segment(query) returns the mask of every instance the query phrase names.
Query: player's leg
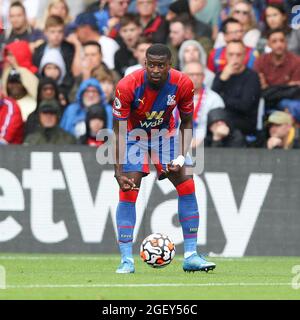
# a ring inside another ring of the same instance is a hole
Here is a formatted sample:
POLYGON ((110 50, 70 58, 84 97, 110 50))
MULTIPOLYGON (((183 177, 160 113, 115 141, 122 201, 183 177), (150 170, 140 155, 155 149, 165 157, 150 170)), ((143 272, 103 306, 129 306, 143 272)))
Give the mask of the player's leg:
MULTIPOLYGON (((123 192, 121 189, 119 192, 119 203, 117 208, 116 217, 117 226, 118 234, 118 242, 121 255, 121 264, 116 272, 119 273, 134 273, 134 265, 132 248, 133 246, 133 237, 134 229, 136 221, 136 202, 138 195, 138 190, 134 190, 123 192)), ((133 178, 136 185, 139 189, 143 173, 141 172, 128 172, 122 174, 129 178, 133 178)))
POLYGON ((169 173, 168 178, 172 183, 176 189, 178 196, 178 213, 179 221, 181 225, 183 233, 184 243, 184 254, 185 258, 186 258, 197 252, 196 251, 197 243, 197 235, 199 224, 199 215, 198 206, 195 193, 195 188, 194 181, 192 176, 185 175, 185 167, 182 167, 178 173, 169 173))
MULTIPOLYGON (((118 242, 121 255, 121 263, 116 272, 119 273, 133 273, 134 269, 133 254, 132 250, 134 229, 136 220, 136 202, 138 195, 138 190, 132 190, 124 192, 120 189, 119 194, 119 203, 117 208, 116 217, 118 236, 118 242)), ((133 141, 127 141, 126 160, 124 164, 122 164, 122 175, 134 180, 135 185, 139 188, 143 177, 149 173, 149 166, 147 149, 148 145, 147 141, 145 142, 140 142, 137 146, 137 143, 133 141)))
POLYGON ((184 271, 206 271, 213 270, 216 266, 214 263, 206 261, 202 256, 197 254, 197 236, 199 224, 199 213, 197 201, 195 193, 195 186, 193 177, 185 173, 187 167, 183 166, 178 173, 172 172, 168 174, 168 178, 176 188, 178 195, 178 211, 179 219, 182 229, 184 241, 184 262, 183 267, 184 271))
POLYGON ((181 224, 183 233, 185 258, 186 258, 196 253, 197 241, 197 234, 199 223, 199 215, 197 202, 195 194, 195 188, 192 175, 188 175, 186 172, 186 167, 184 166, 177 172, 170 172, 166 175, 166 165, 174 159, 176 154, 175 147, 176 149, 176 142, 174 138, 165 137, 157 143, 157 139, 152 143, 151 158, 155 165, 158 175, 158 179, 161 180, 167 177, 176 188, 178 195, 178 208, 179 220, 181 224))

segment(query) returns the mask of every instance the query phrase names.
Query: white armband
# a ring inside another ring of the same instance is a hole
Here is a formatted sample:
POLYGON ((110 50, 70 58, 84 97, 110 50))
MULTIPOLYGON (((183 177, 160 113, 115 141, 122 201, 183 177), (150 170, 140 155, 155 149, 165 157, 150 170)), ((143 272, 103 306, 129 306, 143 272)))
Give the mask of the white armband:
POLYGON ((185 161, 185 157, 183 155, 179 155, 177 158, 171 161, 172 165, 179 165, 181 167, 184 165, 185 161))

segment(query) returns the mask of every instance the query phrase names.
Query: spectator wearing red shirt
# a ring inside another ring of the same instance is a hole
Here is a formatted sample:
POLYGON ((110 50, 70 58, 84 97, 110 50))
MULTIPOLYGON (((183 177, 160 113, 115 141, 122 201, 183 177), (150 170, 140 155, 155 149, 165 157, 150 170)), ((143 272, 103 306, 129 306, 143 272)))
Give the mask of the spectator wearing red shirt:
POLYGON ((13 144, 22 144, 24 132, 23 131, 23 122, 20 110, 18 106, 14 100, 8 98, 3 95, 1 85, 0 88, 0 145, 13 144))
POLYGON ((264 54, 257 59, 255 63, 255 70, 259 73, 261 84, 262 89, 266 89, 270 86, 279 85, 300 85, 300 58, 293 53, 289 51, 285 34, 282 29, 276 29, 270 31, 268 35, 268 44, 272 51, 271 53, 264 54))
POLYGON ((263 97, 265 98, 266 106, 266 111, 278 108, 280 103, 285 99, 285 107, 288 108, 288 104, 296 99, 300 99, 300 58, 296 55, 288 50, 288 45, 285 33, 282 29, 276 29, 270 31, 268 35, 268 46, 272 49, 272 53, 264 54, 255 62, 255 69, 259 75, 261 87, 263 90, 263 97))

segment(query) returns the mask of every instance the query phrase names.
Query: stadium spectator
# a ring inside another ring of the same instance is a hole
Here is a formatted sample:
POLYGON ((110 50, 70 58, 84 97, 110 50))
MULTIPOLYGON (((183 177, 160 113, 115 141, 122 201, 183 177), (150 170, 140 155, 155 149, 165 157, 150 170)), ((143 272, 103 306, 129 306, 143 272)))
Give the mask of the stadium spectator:
POLYGON ((194 40, 187 40, 182 43, 182 44, 179 50, 178 56, 179 58, 179 70, 184 70, 185 64, 192 62, 201 62, 201 63, 204 67, 204 75, 205 73, 204 82, 205 86, 211 88, 215 77, 215 74, 210 70, 206 67, 207 57, 207 55, 203 47, 198 41, 194 40))
POLYGON ((99 30, 100 33, 114 39, 116 38, 119 32, 120 24, 120 20, 127 12, 129 0, 108 0, 106 1, 98 1, 89 7, 87 11, 93 14, 96 19, 99 30))
POLYGON ((290 114, 282 111, 275 111, 269 115, 267 125, 268 136, 266 142, 266 146, 268 150, 275 149, 293 149, 291 148, 300 149, 300 142, 299 137, 296 136, 296 130, 293 124, 293 120, 290 114))
POLYGON ((104 73, 100 71, 99 73, 98 69, 96 69, 92 71, 92 77, 97 79, 98 80, 105 95, 107 103, 108 102, 112 107, 113 100, 114 100, 115 80, 113 73, 111 72, 104 73))
MULTIPOLYGON (((239 1, 233 6, 232 17, 233 18, 240 22, 243 32, 243 41, 245 45, 252 48, 256 47, 260 37, 261 33, 256 27, 256 20, 252 6, 247 1, 239 1)), ((223 47, 226 43, 226 40, 224 38, 224 33, 220 32, 216 40, 214 47, 217 48, 223 47)))
POLYGON ((87 111, 91 106, 96 104, 100 106, 105 109, 107 116, 107 123, 108 129, 112 129, 112 108, 106 101, 105 95, 97 79, 91 78, 82 82, 77 93, 77 100, 66 108, 60 123, 61 128, 78 138, 86 133, 86 128, 85 124, 87 111))
POLYGON ((246 146, 245 140, 241 132, 233 126, 229 116, 225 110, 221 108, 217 108, 210 111, 207 116, 207 134, 204 143, 205 147, 216 147, 239 148, 246 146))
POLYGON ((67 0, 50 0, 48 3, 47 7, 42 18, 37 24, 40 29, 43 30, 45 29, 46 22, 49 17, 52 16, 59 16, 64 22, 65 29, 64 30, 65 36, 66 36, 71 32, 72 24, 73 19, 72 18, 69 13, 69 7, 66 1, 67 0))
POLYGON ((140 36, 141 36, 142 30, 138 17, 135 15, 128 13, 123 16, 120 20, 120 29, 119 31, 121 39, 122 39, 120 48, 115 54, 114 60, 115 66, 115 70, 121 78, 123 77, 125 71, 128 67, 136 64, 138 62, 134 56, 134 48, 140 36))
POLYGON ((51 78, 56 82, 58 86, 62 85, 62 83, 66 75, 66 66, 62 56, 59 50, 55 48, 50 48, 44 53, 43 57, 39 66, 39 73, 41 77, 46 77, 51 78))
POLYGON ((20 109, 22 116, 23 121, 25 122, 31 112, 35 109, 36 104, 38 81, 38 79, 28 68, 20 67, 17 62, 12 55, 4 67, 2 78, 3 90, 6 95, 11 98, 16 100, 20 109))
POLYGON ((53 79, 49 78, 41 78, 39 81, 37 92, 37 101, 36 106, 33 112, 29 115, 25 124, 25 137, 29 134, 34 132, 39 126, 39 123, 38 108, 41 102, 41 101, 48 100, 53 100, 51 99, 59 100, 59 90, 56 83, 53 79))
POLYGON ((25 68, 31 72, 31 73, 36 74, 38 70, 38 69, 33 63, 32 58, 32 54, 28 42, 23 40, 19 40, 21 41, 16 41, 6 45, 4 48, 4 61, 6 65, 8 64, 12 66, 17 66, 25 68))
POLYGON ((173 64, 177 69, 179 68, 178 53, 180 48, 182 44, 185 40, 196 40, 202 45, 206 52, 210 50, 211 48, 210 44, 206 40, 206 38, 198 37, 195 32, 195 25, 193 20, 186 14, 176 16, 170 23, 169 32, 169 47, 172 53, 173 64))
POLYGON ((203 65, 199 62, 190 62, 184 65, 183 72, 187 74, 192 81, 194 86, 194 104, 193 127, 194 137, 192 141, 192 147, 194 148, 198 146, 204 139, 206 135, 207 125, 207 116, 210 110, 217 108, 226 108, 223 99, 215 92, 210 89, 204 85, 205 73, 205 69, 203 65))
POLYGON ((9 23, 9 12, 11 5, 15 2, 20 2, 24 8, 26 12, 26 16, 29 24, 30 26, 35 27, 37 18, 39 15, 39 11, 41 8, 41 2, 46 1, 48 0, 22 0, 18 1, 14 0, 1 0, 1 15, 3 19, 4 25, 8 25, 9 23))
MULTIPOLYGON (((74 84, 72 89, 69 95, 70 100, 73 101, 76 99, 76 93, 82 81, 86 80, 92 77, 96 78, 101 75, 111 73, 111 72, 103 61, 102 49, 100 44, 96 41, 88 41, 82 45, 82 57, 80 60, 81 66, 80 64, 80 69, 76 69, 76 76, 74 84)), ((81 43, 80 45, 80 54, 81 52, 81 43)))
POLYGON ((287 42, 284 31, 280 29, 270 30, 268 37, 268 44, 272 51, 267 54, 263 54, 255 63, 255 69, 259 75, 260 79, 261 87, 263 90, 263 96, 266 101, 266 105, 267 109, 276 109, 282 99, 300 99, 300 94, 299 90, 300 82, 300 58, 288 50, 287 42))
POLYGON ((168 24, 163 16, 160 15, 157 10, 157 6, 158 0, 136 0, 136 7, 137 13, 139 17, 140 23, 143 29, 143 35, 151 38, 154 43, 166 43, 168 35, 168 24))
POLYGON ((218 16, 220 9, 220 5, 219 0, 205 1, 207 0, 199 0, 201 1, 193 0, 189 1, 185 0, 178 0, 170 4, 168 13, 166 17, 169 21, 174 19, 178 14, 187 13, 191 18, 195 18, 199 23, 198 26, 199 26, 198 30, 202 30, 204 36, 210 36, 215 40, 218 31, 217 24, 218 16))
POLYGON ((57 145, 74 144, 76 143, 76 139, 71 135, 59 127, 60 110, 60 106, 57 100, 45 100, 40 103, 38 108, 38 112, 39 122, 40 126, 35 132, 30 134, 25 138, 24 145, 36 145, 53 144, 57 145))
MULTIPOLYGON (((49 16, 47 20, 46 19, 45 30, 46 42, 41 45, 36 49, 34 53, 33 60, 34 64, 41 70, 43 67, 41 66, 42 62, 44 63, 50 59, 58 59, 57 64, 55 65, 59 66, 61 75, 58 79, 59 84, 67 91, 72 87, 73 83, 73 77, 71 69, 75 53, 75 49, 73 45, 65 40, 64 39, 64 22, 62 18, 58 16, 49 16)), ((55 60, 50 63, 54 64, 55 60)))
POLYGON ((139 69, 145 68, 144 67, 145 63, 146 53, 147 49, 153 44, 152 40, 147 37, 143 36, 141 36, 137 42, 137 43, 134 49, 134 56, 137 60, 139 62, 135 65, 128 67, 125 71, 125 76, 139 69))
POLYGON ((89 13, 82 13, 77 16, 75 20, 76 32, 67 37, 67 40, 74 44, 76 52, 72 68, 74 76, 77 76, 82 73, 82 45, 87 42, 94 41, 99 43, 101 47, 102 51, 102 57, 103 61, 111 71, 115 68, 114 61, 114 57, 116 52, 119 48, 119 46, 115 40, 99 33, 97 22, 93 14, 89 13))
POLYGON ((223 22, 229 18, 230 18, 231 13, 233 10, 234 5, 240 0, 224 0, 226 1, 222 1, 222 7, 219 18, 219 28, 220 30, 223 23, 223 22))
MULTIPOLYGON (((219 72, 223 70, 227 63, 226 56, 227 44, 232 41, 243 41, 243 28, 239 21, 233 18, 229 18, 225 20, 222 26, 222 30, 224 34, 224 38, 226 46, 218 48, 214 48, 209 55, 207 67, 215 73, 219 72)), ((244 64, 249 68, 252 68, 258 54, 256 50, 252 48, 246 46, 246 51, 244 64)))
POLYGON ((300 29, 291 29, 289 25, 289 18, 285 7, 281 4, 271 3, 266 7, 265 14, 265 23, 266 27, 264 32, 259 41, 257 48, 259 52, 264 53, 270 53, 271 49, 267 43, 267 36, 270 30, 281 29, 285 32, 287 40, 288 45, 288 49, 296 54, 300 55, 300 29))
POLYGON ((97 133, 102 129, 108 128, 107 127, 107 118, 105 110, 98 105, 94 105, 89 108, 87 112, 86 121, 86 132, 83 136, 79 137, 79 141, 82 145, 83 144, 96 147, 97 146, 101 146, 104 142, 104 140, 99 140, 101 139, 97 138, 97 133))
POLYGON ((193 4, 193 6, 197 8, 196 12, 194 14, 195 18, 200 21, 207 24, 211 27, 212 31, 212 39, 215 40, 217 36, 218 30, 218 20, 221 10, 221 5, 220 0, 192 0, 193 4), (199 8, 199 3, 201 4, 200 9, 199 8))
POLYGON ((176 0, 178 1, 173 2, 170 4, 168 12, 166 16, 166 20, 169 21, 173 20, 176 16, 184 14, 188 15, 193 22, 195 26, 195 31, 198 36, 203 37, 212 38, 212 30, 211 26, 203 22, 196 19, 194 15, 198 9, 202 8, 203 3, 202 5, 201 1, 176 0))
POLYGON ((29 22, 27 18, 26 11, 24 5, 19 1, 15 1, 10 5, 9 12, 9 21, 11 28, 9 29, 5 38, 5 43, 10 43, 17 40, 23 40, 29 42, 32 51, 40 44, 44 41, 44 35, 42 31, 31 27, 29 22))
MULTIPOLYGON (((187 12, 181 12, 180 8, 178 11, 176 15, 173 19, 168 20, 170 25, 171 20, 172 21, 177 20, 182 21, 185 27, 185 35, 186 39, 199 41, 202 45, 207 53, 209 53, 213 47, 213 43, 211 35, 211 31, 209 27, 203 23, 197 20, 187 12)), ((175 4, 176 2, 172 3, 175 4)))
POLYGON ((2 86, 0 81, 0 145, 15 144, 22 144, 23 140, 24 133, 22 116, 19 107, 15 101, 5 96, 2 90, 2 86))
POLYGON ((259 78, 256 72, 246 67, 244 64, 246 49, 242 41, 237 41, 228 43, 226 55, 228 63, 222 72, 217 74, 213 84, 212 89, 218 93, 223 99, 225 103, 226 109, 232 122, 234 127, 238 129, 245 135, 252 135, 256 134, 257 117, 258 107, 261 92, 259 78))

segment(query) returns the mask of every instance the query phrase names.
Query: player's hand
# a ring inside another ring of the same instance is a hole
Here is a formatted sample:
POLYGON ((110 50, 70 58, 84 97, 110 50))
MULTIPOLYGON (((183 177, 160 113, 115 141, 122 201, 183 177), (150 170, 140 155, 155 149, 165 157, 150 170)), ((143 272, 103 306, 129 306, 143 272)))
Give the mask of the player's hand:
POLYGON ((179 155, 176 159, 172 160, 171 162, 166 165, 166 171, 162 170, 163 173, 167 175, 167 174, 172 173, 178 173, 183 166, 185 161, 185 157, 183 155, 179 155))
POLYGON ((177 164, 175 166, 172 162, 166 165, 166 171, 167 175, 169 173, 176 173, 180 171, 181 168, 182 167, 177 164))
POLYGON ((116 176, 116 180, 117 180, 120 187, 122 191, 127 192, 125 191, 138 190, 140 189, 135 185, 134 180, 133 178, 129 178, 125 176, 119 175, 121 176, 116 176))

